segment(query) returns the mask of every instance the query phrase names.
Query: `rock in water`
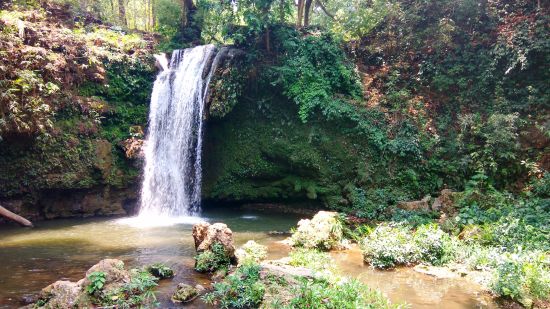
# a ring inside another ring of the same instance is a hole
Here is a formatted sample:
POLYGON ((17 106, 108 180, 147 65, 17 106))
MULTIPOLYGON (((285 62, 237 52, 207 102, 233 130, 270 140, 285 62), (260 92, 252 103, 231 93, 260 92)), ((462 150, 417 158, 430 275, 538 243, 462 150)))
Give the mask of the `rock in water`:
POLYGON ((212 245, 216 243, 220 244, 224 247, 225 251, 229 257, 233 260, 235 259, 235 250, 233 242, 232 230, 228 228, 226 224, 220 223, 215 223, 211 225, 205 222, 201 222, 193 226, 193 236, 195 244, 195 248, 198 253, 213 249, 212 248, 212 245))
POLYGON ((187 302, 192 300, 198 296, 198 290, 190 285, 182 283, 179 283, 176 291, 171 298, 172 302, 176 303, 180 303, 187 302))

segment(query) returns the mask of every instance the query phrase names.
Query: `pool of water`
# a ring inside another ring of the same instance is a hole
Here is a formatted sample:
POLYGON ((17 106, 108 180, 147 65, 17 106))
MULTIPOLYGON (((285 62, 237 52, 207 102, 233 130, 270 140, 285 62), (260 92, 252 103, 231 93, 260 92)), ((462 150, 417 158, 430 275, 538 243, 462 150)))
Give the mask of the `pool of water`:
MULTIPOLYGON (((194 244, 191 232, 192 224, 183 222, 165 226, 138 227, 127 222, 121 223, 121 219, 97 219, 59 220, 39 222, 35 229, 23 229, 16 227, 0 227, 0 308, 12 308, 25 304, 24 299, 34 296, 44 287, 57 280, 80 280, 88 268, 104 258, 117 258, 122 260, 131 268, 161 261, 175 269, 177 275, 174 279, 161 281, 157 290, 157 296, 162 308, 176 308, 169 300, 178 282, 209 285, 208 276, 193 271, 194 244)), ((494 304, 472 283, 459 280, 440 280, 408 270, 388 272, 375 271, 363 264, 359 250, 332 254, 344 274, 357 277, 371 286, 379 289, 394 301, 410 303, 413 308, 495 308, 494 304)), ((268 231, 288 231, 301 218, 295 215, 257 212, 231 209, 205 211, 202 216, 208 222, 225 222, 234 232, 236 245, 241 245, 251 239, 268 246, 269 258, 275 259, 286 255, 289 249, 277 242, 284 237, 271 235, 268 231)), ((187 308, 208 308, 198 299, 187 308)))

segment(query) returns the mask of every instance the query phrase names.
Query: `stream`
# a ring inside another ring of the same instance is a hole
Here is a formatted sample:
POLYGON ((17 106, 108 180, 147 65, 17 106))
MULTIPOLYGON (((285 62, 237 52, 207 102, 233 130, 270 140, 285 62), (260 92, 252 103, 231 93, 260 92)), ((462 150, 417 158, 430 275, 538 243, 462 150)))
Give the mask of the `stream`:
MULTIPOLYGON (((174 279, 161 281, 157 290, 157 296, 162 308, 177 308, 169 300, 178 282, 209 286, 208 276, 193 271, 194 246, 191 232, 192 222, 182 222, 171 225, 152 227, 138 227, 125 223, 125 219, 96 218, 92 219, 69 219, 38 222, 35 229, 23 229, 13 226, 0 226, 0 308, 13 308, 25 304, 24 299, 29 299, 47 285, 57 280, 78 280, 83 278, 87 269, 103 258, 117 258, 123 260, 128 268, 161 262, 173 268, 177 272, 174 279)), ((342 274, 355 277, 386 294, 393 302, 407 302, 413 308, 447 308, 451 309, 482 308, 498 308, 480 288, 471 282, 460 279, 438 279, 415 272, 411 269, 401 269, 394 271, 376 271, 363 264, 359 250, 331 253, 342 274)), ((268 258, 275 259, 288 255, 288 248, 278 242, 285 236, 271 235, 268 231, 288 231, 301 217, 296 215, 229 209, 223 210, 204 210, 201 217, 208 222, 225 222, 233 231, 237 247, 252 239, 269 247, 268 258)), ((209 308, 199 300, 186 306, 190 308, 209 308)))

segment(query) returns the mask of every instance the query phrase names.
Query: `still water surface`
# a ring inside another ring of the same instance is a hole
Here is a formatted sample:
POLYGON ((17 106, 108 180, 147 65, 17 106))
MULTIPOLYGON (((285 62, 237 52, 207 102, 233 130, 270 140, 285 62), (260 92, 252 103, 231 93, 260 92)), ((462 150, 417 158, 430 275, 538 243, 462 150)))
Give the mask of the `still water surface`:
MULTIPOLYGON (((23 229, 16 227, 0 227, 0 308, 15 308, 24 304, 23 299, 36 294, 40 289, 57 280, 80 280, 88 268, 104 258, 117 258, 123 260, 129 268, 158 262, 164 263, 176 269, 176 277, 172 280, 162 280, 157 293, 162 308, 177 308, 168 301, 178 282, 209 285, 208 277, 192 270, 193 265, 194 247, 191 232, 192 224, 181 223, 170 226, 141 228, 121 223, 119 219, 98 219, 58 220, 39 222, 35 229, 23 229)), ((362 264, 360 252, 356 250, 351 252, 332 254, 342 273, 356 277, 373 287, 379 289, 395 302, 407 302, 414 308, 446 308, 455 309, 478 308, 497 308, 487 296, 480 292, 479 288, 464 280, 437 279, 408 270, 390 271, 375 271, 362 264)), ((279 258, 288 254, 288 248, 278 243, 284 237, 270 235, 268 231, 288 231, 300 218, 295 215, 233 210, 211 210, 203 212, 202 217, 208 222, 225 222, 234 232, 236 245, 241 245, 251 239, 269 247, 269 258, 279 258)), ((186 308, 209 308, 197 300, 186 308)))

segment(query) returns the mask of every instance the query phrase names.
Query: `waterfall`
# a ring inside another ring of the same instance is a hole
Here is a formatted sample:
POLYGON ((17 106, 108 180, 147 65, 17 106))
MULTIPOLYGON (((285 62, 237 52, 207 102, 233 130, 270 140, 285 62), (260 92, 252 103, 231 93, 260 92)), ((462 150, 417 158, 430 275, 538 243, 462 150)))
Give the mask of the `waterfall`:
POLYGON ((145 160, 144 174, 141 195, 139 217, 145 218, 156 217, 172 217, 193 216, 197 214, 200 209, 201 191, 201 167, 203 124, 203 113, 208 84, 219 60, 216 49, 213 45, 207 45, 181 50, 175 50, 168 65, 159 60, 160 66, 164 69, 158 75, 154 84, 151 100, 148 132, 144 148, 145 160))

